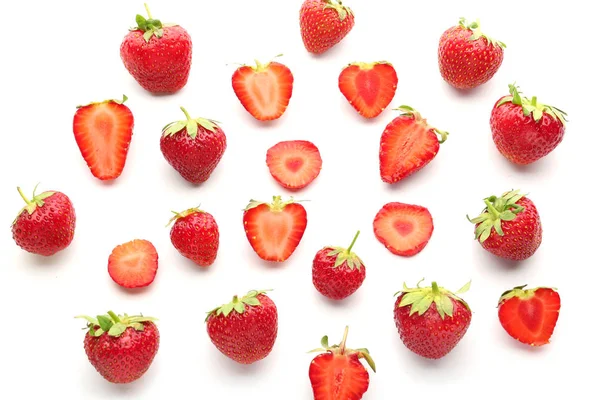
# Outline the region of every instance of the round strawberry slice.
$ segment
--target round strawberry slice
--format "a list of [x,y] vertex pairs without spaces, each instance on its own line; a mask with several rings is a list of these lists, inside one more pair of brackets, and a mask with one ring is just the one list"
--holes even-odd
[[320,153],[317,147],[312,142],[301,140],[294,141],[283,141],[275,145],[268,150],[266,159],[267,165],[271,174],[280,185],[288,189],[294,190],[301,189],[307,186],[317,178],[322,168],[322,161]]
[[108,260],[108,272],[112,279],[119,285],[126,288],[136,288],[145,287],[149,285],[154,281],[158,267],[158,255],[156,250],[152,243],[146,240],[137,239],[132,241],[122,244],[114,248]]

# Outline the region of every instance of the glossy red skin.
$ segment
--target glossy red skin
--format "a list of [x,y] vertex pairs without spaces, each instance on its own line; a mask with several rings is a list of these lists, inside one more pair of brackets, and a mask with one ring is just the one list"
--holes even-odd
[[441,36],[438,49],[438,62],[441,75],[446,82],[458,89],[472,89],[489,81],[496,73],[502,64],[504,52],[503,48],[492,44],[482,37],[473,41],[468,40],[472,34],[472,30],[459,26],[455,26],[445,31]]
[[310,53],[319,54],[323,53],[339,43],[352,29],[355,23],[353,14],[348,14],[344,21],[340,21],[339,15],[337,11],[333,9],[325,9],[326,3],[322,0],[305,0],[300,9],[300,22],[301,34],[305,47]]
[[528,165],[544,157],[554,150],[562,142],[565,131],[565,127],[560,120],[554,118],[545,112],[538,122],[534,120],[533,115],[525,116],[521,106],[510,103],[506,103],[497,107],[502,98],[496,102],[491,114],[490,123],[494,142],[499,151],[510,161],[519,165]]
[[185,86],[188,80],[192,58],[192,41],[186,30],[179,26],[163,27],[163,35],[160,39],[153,35],[148,44],[143,37],[144,32],[140,30],[130,31],[123,40],[120,50],[121,58],[126,68],[129,72],[143,88],[152,93],[175,93]]
[[138,331],[130,327],[119,337],[112,337],[105,333],[98,337],[94,337],[86,333],[84,341],[84,348],[90,362],[99,373],[108,381],[112,383],[130,383],[140,378],[149,368],[159,348],[160,336],[156,325],[151,322],[143,322],[144,331]]
[[171,242],[181,255],[193,261],[201,267],[207,267],[213,264],[217,256],[219,245],[219,231],[218,226],[214,218],[211,214],[204,212],[196,212],[176,220],[170,232]]
[[28,252],[44,256],[51,256],[68,247],[74,238],[76,219],[75,210],[68,196],[60,192],[55,191],[55,194],[45,199],[43,206],[37,207],[31,215],[25,210],[19,215],[12,227],[13,240],[23,249]]
[[333,268],[336,262],[337,256],[329,256],[328,254],[334,250],[333,248],[324,248],[317,253],[313,261],[312,276],[314,287],[323,295],[334,300],[341,300],[348,297],[357,291],[361,287],[366,276],[366,269],[364,265],[359,269],[358,268],[350,269],[345,262],[336,268]]
[[440,359],[449,353],[462,339],[470,325],[472,313],[462,302],[451,299],[454,306],[454,312],[452,317],[447,316],[442,319],[434,303],[421,317],[416,313],[409,317],[411,306],[398,307],[404,295],[397,297],[394,307],[394,315],[396,326],[402,341],[408,349],[420,356],[431,359]]
[[516,261],[524,260],[532,256],[537,250],[541,244],[542,238],[542,229],[541,220],[536,207],[532,201],[525,197],[515,203],[525,208],[522,212],[518,214],[514,220],[510,221],[502,221],[502,229],[505,236],[500,236],[493,228],[491,232],[490,237],[481,244],[484,249],[497,256],[506,259]]
[[207,322],[207,332],[212,342],[222,354],[241,364],[251,364],[261,360],[268,356],[272,350],[278,333],[278,318],[277,309],[273,301],[267,295],[261,294],[256,297],[261,302],[260,306],[252,306],[245,305],[245,311],[241,315],[234,310],[226,317],[222,315],[218,316],[210,315]]
[[222,157],[226,149],[227,145],[226,137],[223,131],[218,126],[213,133],[198,124],[198,134],[193,140],[187,133],[185,128],[173,135],[168,136],[162,135],[160,141],[160,147],[163,154],[168,163],[187,181],[194,184],[199,184],[207,181],[212,173],[216,168]]
[[[368,389],[370,381],[369,373],[359,360],[357,353],[342,355],[327,352],[316,356],[312,361],[309,368],[309,377],[313,390],[314,400],[360,400]],[[329,382],[323,381],[323,370],[333,369],[335,374],[333,380],[335,387],[328,386]],[[337,393],[331,393],[328,389],[339,390]]]

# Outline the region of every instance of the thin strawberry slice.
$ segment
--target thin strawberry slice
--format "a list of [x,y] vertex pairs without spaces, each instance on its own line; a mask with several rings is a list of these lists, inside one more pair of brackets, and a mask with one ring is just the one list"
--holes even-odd
[[434,229],[433,220],[431,215],[427,209],[421,206],[393,202],[387,204],[379,211],[374,220],[373,226],[375,235],[380,242],[385,245],[388,250],[394,254],[407,257],[416,255],[424,249],[431,237]]
[[93,175],[100,180],[114,180],[120,176],[124,168],[133,132],[134,121],[133,116],[129,108],[123,104],[128,99],[125,95],[122,100],[109,100],[98,103],[93,103],[78,108],[73,121],[73,130],[76,141],[81,153]]
[[309,371],[309,375],[312,383],[314,398],[316,400],[356,400],[361,399],[368,388],[369,384],[369,375],[367,371],[360,362],[355,354],[350,356],[328,353],[317,356],[312,362]]
[[256,60],[256,66],[243,66],[237,69],[233,75],[232,80],[232,85],[236,95],[245,109],[255,118],[262,121],[274,120],[280,118],[286,110],[292,95],[293,85],[293,76],[289,68],[282,64],[277,62],[270,62],[266,64],[262,64]]
[[266,160],[270,173],[279,184],[286,188],[294,190],[300,189],[305,187],[315,180],[320,173],[322,166],[322,160],[318,148],[312,143],[308,141],[296,140],[298,141],[284,141],[275,145],[268,150]]
[[148,286],[154,281],[158,267],[158,255],[156,250],[152,243],[146,240],[136,240],[125,243],[114,248],[109,258],[108,265],[108,270],[109,274],[114,281],[121,286],[127,288],[138,288]]
[[353,63],[346,67],[341,73],[339,77],[339,88],[342,93],[359,114],[367,118],[373,118],[378,116],[389,106],[395,95],[398,82],[397,74],[392,64],[385,62],[378,62],[376,63]]
[[[394,119],[386,128],[382,135],[380,145],[380,173],[383,181],[390,184],[395,183],[418,171],[428,164],[437,155],[440,146],[447,138],[448,133],[430,127],[417,111],[408,106],[402,106],[397,109],[403,112],[401,116]],[[436,136],[440,134],[441,140]]]

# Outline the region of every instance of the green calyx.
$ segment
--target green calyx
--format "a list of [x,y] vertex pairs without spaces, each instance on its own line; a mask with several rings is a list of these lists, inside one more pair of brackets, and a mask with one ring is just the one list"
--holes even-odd
[[506,45],[502,42],[494,39],[490,37],[483,34],[480,27],[480,22],[478,18],[475,22],[470,23],[464,17],[459,19],[459,26],[460,26],[471,31],[473,33],[469,39],[470,41],[474,41],[482,38],[492,45],[496,47],[506,48]]
[[532,115],[535,122],[539,122],[542,118],[544,114],[548,114],[555,120],[559,120],[565,126],[566,122],[567,113],[555,107],[541,103],[540,104],[535,96],[530,99],[521,95],[519,88],[514,82],[513,84],[509,84],[510,95],[504,97],[498,102],[497,107],[510,102],[510,103],[521,106],[524,114],[526,116]]
[[251,200],[247,206],[243,211],[248,211],[259,206],[264,204],[269,206],[271,212],[281,212],[288,205],[292,204],[296,202],[291,196],[288,201],[283,201],[281,196],[273,196],[273,202],[271,203],[255,200]]
[[[41,207],[45,204],[44,200],[55,194],[55,192],[47,191],[49,192],[44,192],[36,196],[36,191],[39,184],[37,184],[34,189],[32,199],[28,199],[24,194],[20,187],[17,187],[18,192],[23,200],[24,200],[26,204],[19,212],[16,218],[17,218],[25,211],[30,215],[34,213],[37,207]],[[13,226],[16,221],[16,219],[13,222]]]
[[474,224],[478,224],[475,233],[475,239],[479,239],[481,243],[488,239],[493,228],[499,236],[504,236],[502,221],[513,221],[525,208],[515,203],[527,196],[516,190],[504,193],[501,197],[492,196],[484,199],[486,207],[478,217],[472,219],[467,216],[468,220]]
[[323,0],[323,3],[325,3],[324,10],[331,9],[335,10],[338,14],[340,21],[344,21],[349,15],[354,15],[352,10],[347,6],[343,5],[341,0]]
[[206,322],[212,316],[217,317],[222,315],[225,317],[229,316],[233,311],[237,312],[239,314],[244,314],[246,306],[253,307],[262,305],[257,297],[262,294],[266,294],[269,290],[252,290],[242,297],[234,296],[232,301],[223,305],[212,310],[207,313]]
[[336,247],[332,247],[332,249],[327,255],[332,257],[336,255],[336,260],[333,268],[337,268],[346,263],[347,267],[351,270],[357,269],[360,270],[364,265],[362,261],[356,254],[351,251],[361,231],[358,231],[355,236],[351,244],[348,248]]
[[146,10],[148,17],[147,19],[140,14],[136,15],[136,20],[137,26],[130,29],[133,31],[140,30],[144,32],[143,36],[145,41],[148,43],[154,35],[156,38],[160,38],[163,36],[165,27],[175,26],[175,24],[164,24],[159,20],[153,19],[148,6],[145,2],[144,6]]
[[[260,60],[255,59],[255,65],[243,65],[252,68],[256,73],[260,73],[265,71],[269,66],[271,64],[272,60],[264,64],[259,61]],[[278,58],[283,56],[283,54],[279,54],[274,57],[274,58]]]
[[447,140],[449,133],[429,126],[426,119],[422,118],[421,114],[413,108],[406,105],[402,105],[397,108],[393,109],[401,112],[401,116],[408,116],[414,118],[416,122],[426,125],[427,129],[433,131],[440,136],[439,143],[443,143]]
[[527,300],[535,296],[535,292],[539,289],[549,289],[555,291],[558,291],[554,288],[542,287],[538,287],[531,289],[523,289],[528,285],[521,285],[523,286],[518,286],[510,290],[505,291],[501,296],[498,302],[498,307],[504,302],[512,298],[516,297],[522,300]]
[[95,318],[83,315],[75,317],[84,319],[88,322],[87,327],[89,329],[88,334],[91,336],[98,337],[105,333],[113,337],[119,337],[130,327],[138,331],[143,331],[144,327],[143,322],[154,322],[158,319],[151,317],[146,317],[141,315],[131,316],[127,314],[122,315],[116,315],[114,312],[110,311],[105,315],[99,315]]
[[392,65],[390,62],[386,61],[379,61],[375,62],[368,63],[364,62],[354,62],[349,64],[349,66],[357,66],[362,70],[368,70],[372,69],[377,65]]
[[122,99],[110,99],[99,102],[92,102],[85,105],[79,105],[75,108],[81,108],[86,107],[92,105],[104,104],[111,103],[120,104],[124,104],[128,99],[127,95],[123,95]]
[[424,314],[434,304],[442,320],[447,316],[452,317],[454,312],[454,305],[452,300],[460,301],[469,310],[468,303],[456,295],[467,292],[470,288],[471,283],[470,281],[455,293],[438,286],[436,282],[432,282],[432,286],[421,288],[420,284],[423,280],[417,284],[417,288],[408,288],[404,282],[403,290],[394,295],[404,294],[398,308],[411,306],[409,317],[416,313],[420,316]]
[[199,124],[203,128],[209,131],[214,133],[218,127],[218,122],[213,120],[201,118],[192,119],[184,107],[180,107],[186,117],[186,120],[176,121],[170,123],[166,125],[163,129],[163,134],[165,137],[169,136],[173,136],[181,131],[185,128],[188,135],[193,139],[197,138]]
[[174,215],[169,221],[167,225],[167,227],[171,225],[172,223],[181,218],[184,218],[192,214],[199,213],[204,213],[204,211],[199,209],[200,208],[191,208],[181,212],[171,211]]
[[369,352],[367,348],[355,349],[350,349],[346,347],[346,343],[349,330],[349,326],[346,326],[342,340],[339,345],[329,345],[329,340],[328,336],[324,336],[321,341],[321,347],[310,351],[309,353],[316,353],[329,352],[335,355],[346,355],[357,354],[359,359],[365,359],[367,363],[374,372],[376,372],[376,366],[374,361]]

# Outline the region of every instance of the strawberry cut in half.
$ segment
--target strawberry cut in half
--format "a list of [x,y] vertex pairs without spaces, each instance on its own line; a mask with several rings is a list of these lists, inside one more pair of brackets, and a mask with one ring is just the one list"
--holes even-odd
[[256,60],[256,66],[251,66],[245,65],[238,68],[234,73],[232,77],[232,85],[235,93],[244,108],[256,119],[262,121],[274,120],[280,118],[286,110],[292,95],[294,78],[289,68],[283,64],[273,61],[266,64],[263,64]]
[[314,181],[320,173],[322,166],[322,161],[320,153],[317,147],[312,142],[301,140],[284,141],[277,144],[270,148],[267,152],[266,162],[270,172],[274,179],[282,186],[287,189],[296,190],[304,188]]
[[339,77],[339,88],[342,93],[359,114],[366,118],[374,118],[381,114],[389,105],[393,99],[396,92],[398,81],[397,73],[391,63],[385,62],[377,62],[373,63],[354,63],[347,66],[341,73]]
[[134,119],[130,109],[123,104],[128,98],[124,95],[122,100],[107,100],[102,102],[92,103],[85,106],[79,106],[74,117],[73,128],[75,139],[82,155],[93,175],[100,180],[114,180],[120,176],[124,168],[133,132]]
[[427,208],[416,205],[411,205],[397,202],[393,202],[385,205],[377,214],[373,222],[374,232],[378,240],[391,252],[396,255],[408,257],[413,256],[421,252],[430,240],[434,229],[433,220],[431,215]]
[[243,221],[246,234],[253,249],[261,259],[274,262],[284,262],[293,254],[303,237],[307,224],[307,213],[303,206],[292,199],[284,202],[280,196],[274,196],[271,204],[252,199],[244,212]]
[[561,306],[561,298],[555,289],[542,287],[531,289],[525,289],[526,284],[503,293],[498,304],[498,314],[501,325],[510,336],[522,343],[534,346],[540,346],[548,344],[553,333],[558,319]]
[[158,267],[158,255],[156,250],[152,243],[146,240],[141,240],[137,239],[132,241],[122,244],[114,248],[108,260],[108,270],[109,274],[115,283],[125,288],[139,288],[148,286],[154,281]]

